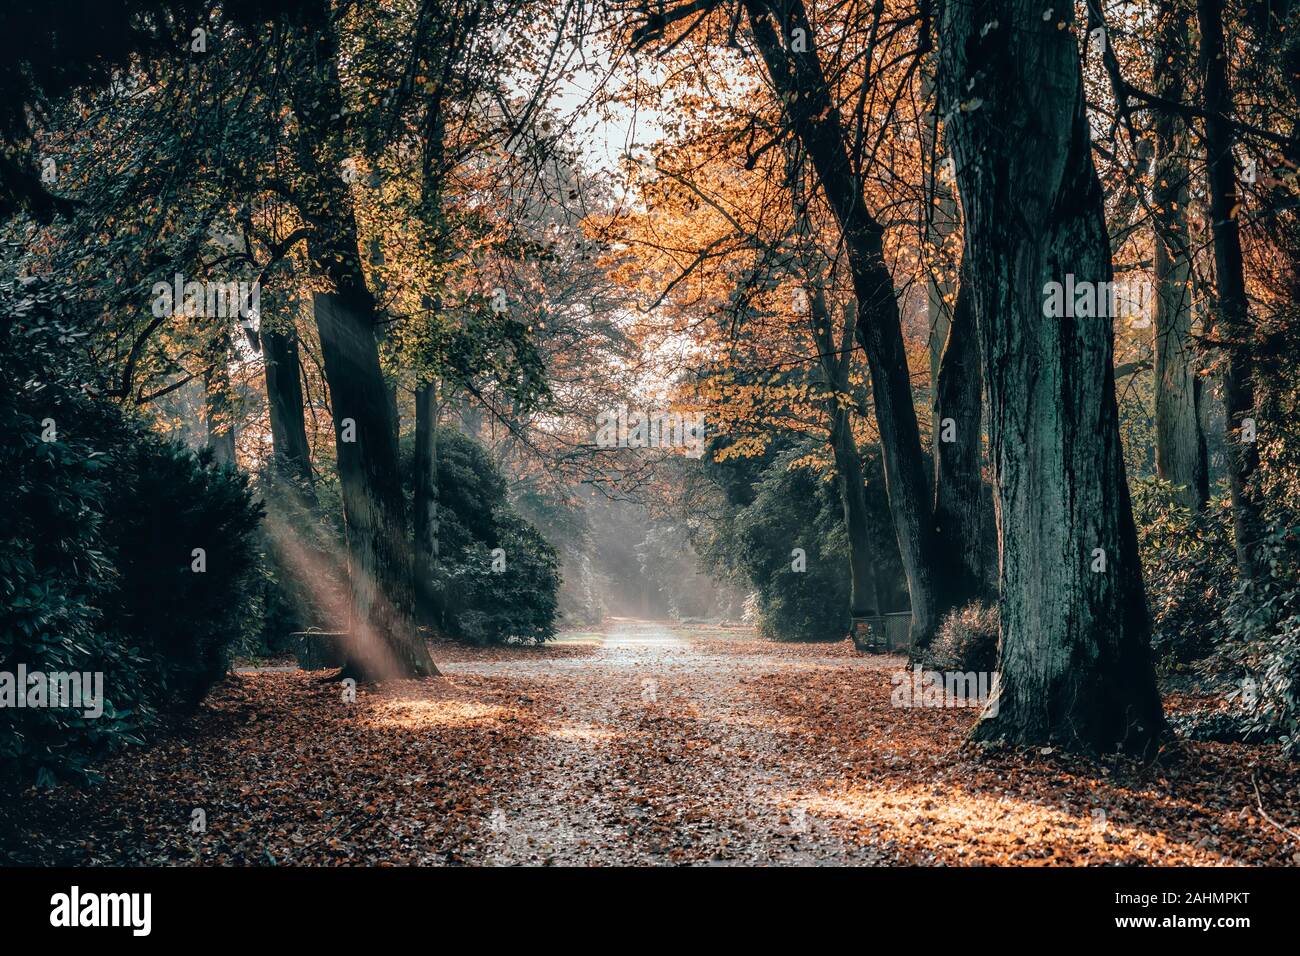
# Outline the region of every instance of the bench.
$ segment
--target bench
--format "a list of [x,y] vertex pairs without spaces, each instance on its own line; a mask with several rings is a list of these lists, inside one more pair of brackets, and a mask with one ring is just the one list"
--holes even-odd
[[329,632],[314,630],[293,632],[290,635],[295,657],[300,668],[304,670],[317,670],[343,667],[347,661],[346,645],[351,632]]

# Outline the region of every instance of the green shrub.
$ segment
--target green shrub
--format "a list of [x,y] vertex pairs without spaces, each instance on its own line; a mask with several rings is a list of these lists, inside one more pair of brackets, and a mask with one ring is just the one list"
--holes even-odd
[[438,432],[438,481],[439,565],[435,591],[440,595],[439,621],[442,629],[453,637],[473,643],[541,643],[554,637],[560,579],[558,553],[511,505],[504,476],[485,449],[469,437],[447,428]]
[[14,786],[33,781],[46,786],[61,776],[85,781],[95,760],[125,743],[136,740],[141,717],[132,706],[139,697],[143,661],[103,627],[99,608],[110,596],[117,581],[104,531],[105,513],[113,501],[112,460],[97,437],[110,414],[74,383],[66,354],[76,332],[62,317],[62,303],[40,283],[0,284],[0,453],[0,645],[0,669],[15,677],[20,664],[36,672],[103,672],[103,716],[92,720],[69,708],[0,708],[0,783]]
[[1213,667],[1222,674],[1236,678],[1237,688],[1231,693],[1233,712],[1241,715],[1239,725],[1243,738],[1277,740],[1291,755],[1300,755],[1300,519],[1293,515],[1281,515],[1276,507],[1255,556],[1262,573],[1255,582],[1241,584],[1233,593],[1224,612],[1222,646]]
[[446,572],[447,614],[453,634],[475,644],[502,643],[543,643],[555,636],[556,602],[559,580],[557,554],[534,528],[523,525],[518,527],[504,526],[498,530],[497,545],[502,551],[495,557],[487,544],[477,542],[464,550]]
[[[759,633],[776,640],[832,640],[844,638],[849,629],[849,586],[848,541],[836,485],[808,468],[789,468],[789,459],[783,456],[761,477],[753,501],[736,516],[732,545],[736,550],[732,557],[755,588]],[[804,570],[796,570],[795,548],[803,550]]]
[[1164,670],[1174,670],[1205,659],[1214,651],[1216,635],[1215,628],[1236,585],[1235,553],[1231,536],[1231,516],[1223,505],[1212,501],[1205,511],[1195,515],[1178,503],[1172,484],[1151,476],[1132,481],[1132,497],[1149,607],[1153,624],[1152,647],[1154,660]]
[[[59,778],[88,781],[99,758],[126,743],[136,743],[161,717],[193,707],[224,669],[223,647],[250,624],[243,594],[256,557],[249,541],[259,513],[242,479],[230,472],[216,471],[188,451],[153,434],[83,386],[89,377],[73,358],[79,335],[60,296],[38,280],[0,284],[0,435],[0,515],[0,671],[102,673],[103,715],[93,719],[70,707],[0,707],[0,778],[4,785],[50,784]],[[193,547],[207,548],[208,571],[203,575],[189,572]]]
[[[228,668],[227,647],[256,631],[261,623],[260,594],[256,591],[258,558],[255,535],[262,513],[249,492],[247,476],[233,469],[213,467],[209,451],[196,455],[183,447],[147,432],[136,432],[116,454],[115,501],[107,516],[106,531],[118,573],[118,584],[104,608],[104,625],[128,637],[148,662],[152,702],[158,714],[185,713],[193,709]],[[196,571],[196,550],[201,551],[204,570]]]

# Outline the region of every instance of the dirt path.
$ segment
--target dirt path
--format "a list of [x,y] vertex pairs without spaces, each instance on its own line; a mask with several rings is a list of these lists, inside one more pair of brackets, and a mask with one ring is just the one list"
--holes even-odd
[[1262,817],[1258,802],[1286,827],[1300,828],[1297,769],[1273,747],[1190,744],[1149,766],[1093,761],[1045,750],[975,753],[962,745],[975,711],[893,706],[890,680],[906,663],[898,657],[860,655],[850,644],[800,645],[760,640],[747,631],[616,620],[598,634],[572,636],[540,648],[433,647],[444,678],[357,688],[354,701],[319,674],[271,669],[234,675],[217,687],[190,724],[148,748],[132,748],[105,764],[103,781],[92,787],[25,794],[11,820],[0,820],[0,861],[74,864],[414,864],[425,865],[610,864],[1300,864],[1300,847]]
[[816,769],[803,760],[789,760],[788,732],[763,718],[743,683],[798,668],[865,666],[843,658],[807,656],[800,660],[736,654],[740,646],[724,638],[692,639],[660,623],[614,620],[593,655],[568,661],[449,663],[443,669],[453,681],[460,675],[526,678],[537,683],[552,706],[546,715],[545,730],[525,752],[526,776],[517,792],[505,795],[493,809],[484,848],[485,863],[656,863],[684,859],[744,863],[874,862],[880,855],[866,848],[848,846],[800,802],[800,785],[816,777]]

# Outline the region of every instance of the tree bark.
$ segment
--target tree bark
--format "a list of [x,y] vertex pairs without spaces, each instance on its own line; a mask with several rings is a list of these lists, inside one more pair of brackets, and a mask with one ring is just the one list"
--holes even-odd
[[205,397],[205,424],[208,446],[212,449],[214,462],[218,465],[236,467],[236,427],[230,395],[231,384],[227,365],[229,345],[228,339],[224,337],[216,345],[214,362],[204,375]]
[[309,444],[307,439],[304,400],[297,337],[292,329],[286,331],[272,330],[263,325],[259,335],[262,344],[269,415],[276,470],[282,475],[301,482],[309,488],[312,481]]
[[857,619],[875,617],[881,613],[874,563],[871,554],[871,532],[862,465],[852,428],[851,411],[840,398],[849,392],[853,336],[856,325],[853,312],[846,309],[843,324],[836,323],[826,300],[822,264],[818,260],[806,203],[802,197],[803,172],[791,149],[789,175],[796,239],[796,251],[802,267],[809,304],[809,326],[818,354],[819,367],[832,394],[826,403],[829,422],[828,440],[834,459],[849,548],[850,582],[850,616],[856,629]]
[[422,623],[433,625],[437,620],[439,603],[434,581],[439,559],[438,521],[437,517],[438,497],[437,487],[438,473],[437,447],[438,401],[436,382],[427,382],[418,388],[416,394],[416,437],[414,467],[414,587],[417,615]]
[[337,38],[325,3],[316,0],[299,8],[291,93],[299,130],[299,161],[303,178],[298,207],[311,229],[307,252],[313,267],[329,281],[332,291],[314,293],[313,303],[334,418],[337,458],[349,552],[352,648],[349,670],[366,679],[438,674],[413,620],[412,567],[392,410],[377,351],[377,305],[366,283],[359,250],[355,212],[340,170],[346,154],[338,118],[343,114],[339,83]]
[[399,676],[425,676],[438,673],[414,625],[411,560],[390,410],[373,331],[373,305],[368,296],[358,296],[356,288],[343,292],[315,294],[315,306],[325,369],[330,385],[339,473],[347,532],[353,620],[350,629],[359,641],[354,668],[371,679]]
[[1101,187],[1093,167],[1076,34],[1068,28],[1074,12],[1067,6],[1045,21],[1041,5],[1022,0],[953,0],[944,7],[941,34],[949,140],[957,154],[958,180],[990,411],[990,436],[1000,543],[1001,679],[998,693],[973,732],[976,738],[1028,745],[1051,744],[1079,750],[1152,753],[1165,725],[1149,653],[1149,623],[1119,434],[1113,374],[1113,331],[1111,318],[1045,317],[1044,298],[1049,282],[1111,282],[1112,274]]
[[989,566],[991,551],[988,515],[991,510],[990,491],[983,478],[981,466],[982,380],[980,369],[980,349],[970,277],[962,276],[938,375],[933,446],[935,473],[934,524],[945,566],[949,603],[957,607],[988,596],[990,581]]
[[874,617],[881,613],[874,564],[871,556],[870,527],[866,501],[863,472],[857,448],[853,438],[849,411],[841,406],[831,411],[831,441],[848,536],[851,579],[850,613],[853,618]]
[[[933,251],[941,248],[958,227],[958,209],[951,182],[935,172],[942,160],[939,149],[938,110],[932,109],[928,120],[922,127],[922,161],[925,165],[927,188],[926,229],[927,244]],[[939,378],[944,354],[948,341],[955,303],[952,297],[957,287],[946,272],[940,272],[946,265],[943,255],[935,255],[935,262],[927,262],[927,315],[930,332],[929,345],[932,430],[937,436],[940,398]],[[923,101],[934,103],[934,83],[932,67],[923,70]]]
[[846,330],[842,346],[837,342],[831,315],[819,282],[812,276],[811,262],[804,260],[808,274],[810,314],[821,367],[828,384],[835,393],[828,401],[827,409],[830,422],[828,438],[834,459],[849,546],[850,580],[850,614],[852,618],[875,617],[881,612],[874,563],[871,556],[871,538],[862,465],[852,430],[850,412],[837,397],[849,390],[850,332]]
[[[842,234],[857,305],[856,337],[866,353],[885,469],[887,493],[908,585],[912,612],[911,639],[914,648],[929,644],[946,607],[935,571],[936,544],[932,523],[932,488],[922,452],[909,371],[892,279],[884,258],[883,229],[869,212],[860,179],[853,175],[842,123],[817,55],[814,35],[801,2],[773,4],[759,0],[744,0],[752,32],[775,89],[787,104],[789,121],[809,157]],[[793,29],[803,29],[807,47],[797,52],[789,42]]]
[[[1192,512],[1203,510],[1209,496],[1207,447],[1200,422],[1200,386],[1192,328],[1191,250],[1187,214],[1189,200],[1186,123],[1173,111],[1157,111],[1154,123],[1156,161],[1153,190],[1154,220],[1155,341],[1154,346],[1156,457],[1157,474],[1177,487],[1180,502]],[[1185,72],[1188,67],[1188,15],[1178,0],[1160,0],[1157,48],[1154,65],[1155,94],[1175,102],[1183,102]]]
[[1212,330],[1216,338],[1224,343],[1223,389],[1227,423],[1226,447],[1233,517],[1235,546],[1239,571],[1247,580],[1257,576],[1252,551],[1260,536],[1260,517],[1249,483],[1260,462],[1256,442],[1242,440],[1243,421],[1254,417],[1255,401],[1249,370],[1250,334],[1238,211],[1237,178],[1233,154],[1234,134],[1228,119],[1233,113],[1233,96],[1227,73],[1227,58],[1220,0],[1198,0],[1197,6],[1201,38],[1200,63],[1205,110],[1205,134],[1209,201],[1217,286],[1216,316]]
[[[946,266],[941,255],[927,273],[927,307],[930,329],[929,349],[931,381],[931,442],[934,476],[934,525],[948,606],[957,607],[988,596],[991,584],[989,566],[992,558],[991,499],[981,473],[983,400],[978,337],[968,281],[935,271]],[[932,248],[943,246],[959,227],[958,207],[951,177],[941,174],[939,115],[932,63],[922,70],[923,99],[932,105],[929,121],[922,127],[922,148],[927,180],[927,241]],[[924,646],[914,656],[923,657]]]

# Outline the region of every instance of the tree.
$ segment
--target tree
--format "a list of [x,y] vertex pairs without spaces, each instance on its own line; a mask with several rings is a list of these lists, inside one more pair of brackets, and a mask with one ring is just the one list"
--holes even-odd
[[313,305],[331,397],[349,556],[352,619],[349,669],[366,678],[431,675],[438,673],[414,624],[411,551],[407,543],[405,505],[401,489],[393,411],[380,362],[377,337],[378,311],[361,263],[355,214],[343,172],[348,155],[338,120],[345,113],[339,81],[339,51],[334,21],[324,0],[306,3],[286,25],[291,33],[290,95],[297,126],[300,181],[296,203],[311,231],[306,244],[311,265],[330,285],[330,291],[314,292]]
[[925,175],[925,246],[929,251],[926,267],[927,313],[930,328],[931,442],[934,470],[933,522],[939,541],[950,605],[957,607],[989,596],[994,559],[990,517],[993,503],[982,474],[983,387],[973,297],[968,278],[961,275],[964,262],[948,262],[961,255],[960,245],[953,251],[954,240],[960,239],[958,211],[950,159],[938,160],[940,128],[932,68],[923,73],[923,93],[930,112],[920,137]]
[[[857,302],[855,335],[867,358],[874,411],[884,452],[892,522],[907,563],[915,653],[922,654],[944,612],[984,591],[990,507],[980,474],[981,448],[978,359],[962,359],[963,347],[948,350],[950,411],[970,426],[947,438],[958,443],[961,453],[945,455],[932,469],[922,450],[900,304],[908,298],[907,285],[892,272],[907,269],[913,254],[886,233],[888,221],[911,203],[906,186],[911,167],[909,119],[899,119],[899,103],[913,100],[916,70],[928,48],[928,16],[908,10],[893,20],[882,4],[860,23],[837,9],[817,8],[815,22],[801,3],[741,3],[736,17],[722,3],[681,3],[646,21],[631,34],[634,49],[664,37],[666,50],[678,50],[697,31],[707,40],[725,32],[727,47],[741,50],[740,70],[748,54],[737,28],[744,18],[764,69],[759,75],[771,93],[769,101],[756,101],[747,86],[743,106],[751,115],[726,144],[744,156],[746,169],[754,168],[774,146],[794,142],[809,160],[830,220],[823,228],[835,260],[845,262]],[[673,282],[674,286],[702,263],[720,257],[729,239],[724,236],[707,245],[700,240],[697,260]],[[711,98],[728,80],[725,71],[707,91]],[[945,342],[933,343],[936,373]],[[949,483],[939,499],[933,478]],[[968,348],[974,336],[958,336],[955,343]],[[786,170],[787,189],[798,189]],[[976,515],[984,520],[953,520]]]
[[262,325],[257,336],[263,351],[265,384],[276,471],[308,488],[312,482],[311,456],[306,431],[305,408],[297,332],[291,314],[271,315],[264,308]]
[[848,541],[850,576],[849,610],[855,629],[860,619],[877,617],[882,609],[877,586],[861,459],[853,432],[850,403],[850,373],[852,362],[852,336],[856,327],[854,310],[847,304],[843,310],[844,322],[833,322],[821,278],[823,267],[814,253],[807,207],[799,202],[803,173],[796,167],[788,175],[795,204],[796,244],[804,273],[809,302],[808,317],[820,367],[827,384],[828,440],[832,451]]
[[[851,356],[850,325],[836,342],[831,314],[820,288],[814,287],[810,300],[810,312],[823,372],[828,380],[829,392],[826,402],[829,421],[828,440],[832,452],[847,536],[850,574],[849,614],[854,619],[877,617],[882,611],[876,579],[875,561],[871,546],[871,526],[867,506],[862,465],[852,427],[851,410],[846,401],[849,390],[849,368]],[[852,320],[852,310],[847,308],[849,324]]]
[[[1189,193],[1188,128],[1182,117],[1171,111],[1158,111],[1154,117],[1155,167],[1152,194],[1155,256],[1154,277],[1156,300],[1155,327],[1155,390],[1156,464],[1158,475],[1180,488],[1180,502],[1193,511],[1201,510],[1209,498],[1209,478],[1206,443],[1200,422],[1201,397],[1196,348],[1192,335],[1191,239],[1188,226]],[[1156,95],[1175,102],[1182,102],[1189,61],[1188,15],[1180,0],[1161,0],[1157,14],[1158,32],[1153,74]]]
[[1111,316],[1045,316],[1044,298],[1053,283],[1111,283],[1112,271],[1100,184],[1093,166],[1073,12],[1065,7],[1044,18],[1042,6],[1017,0],[945,3],[940,30],[945,113],[956,166],[989,406],[991,454],[1000,533],[1001,636],[999,709],[976,725],[976,738],[1151,754],[1165,726],[1149,654],[1150,628],[1119,436],[1114,386]]
[[1209,332],[1223,344],[1223,389],[1228,432],[1226,445],[1236,553],[1239,572],[1248,579],[1256,575],[1252,550],[1261,537],[1261,521],[1250,483],[1259,463],[1254,417],[1255,401],[1250,369],[1250,330],[1240,229],[1236,163],[1234,158],[1233,95],[1228,77],[1221,4],[1216,0],[1198,0],[1197,7],[1201,38],[1200,65],[1205,111],[1204,125],[1208,191],[1217,289],[1216,315]]
[[956,608],[989,596],[994,558],[990,516],[992,504],[989,488],[982,475],[982,381],[979,334],[976,325],[974,284],[964,263],[938,371],[932,445],[935,471],[933,522],[940,544],[949,606]]
[[766,66],[770,83],[787,106],[788,123],[807,153],[842,234],[857,303],[856,337],[866,353],[885,463],[890,506],[908,579],[912,614],[912,644],[923,649],[931,638],[946,607],[937,568],[938,543],[931,520],[933,490],[923,460],[907,360],[892,279],[884,259],[883,230],[866,203],[860,176],[855,176],[841,117],[819,60],[814,35],[801,2],[771,4],[756,0],[746,0],[744,5],[754,40]]

